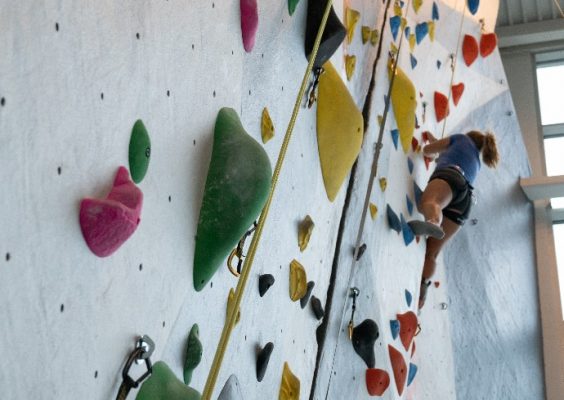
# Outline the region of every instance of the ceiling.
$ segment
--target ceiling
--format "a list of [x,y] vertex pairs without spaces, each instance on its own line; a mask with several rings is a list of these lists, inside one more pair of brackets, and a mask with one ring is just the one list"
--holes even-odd
[[564,0],[500,0],[500,4],[497,21],[497,27],[502,27],[551,20],[562,19],[560,11],[554,1],[560,4],[560,7],[564,9]]

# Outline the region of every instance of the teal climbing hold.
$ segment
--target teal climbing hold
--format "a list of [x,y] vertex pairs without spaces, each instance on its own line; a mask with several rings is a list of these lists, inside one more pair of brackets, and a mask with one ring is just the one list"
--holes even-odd
[[436,2],[433,2],[432,11],[432,20],[439,20],[439,11],[438,6]]
[[407,386],[410,386],[416,375],[418,369],[416,365],[412,363],[410,363],[409,368],[407,384]]
[[397,129],[392,129],[391,132],[393,143],[396,150],[398,149],[399,135],[399,130]]
[[413,203],[410,198],[409,195],[406,195],[406,204],[409,215],[412,216],[413,212]]
[[395,212],[393,210],[388,203],[386,210],[388,223],[391,229],[395,231],[399,234],[402,230],[402,226],[399,218]]
[[261,211],[267,198],[271,182],[271,166],[268,156],[260,144],[246,133],[235,110],[223,107],[219,112],[216,121],[212,154],[197,229],[193,276],[195,290],[200,291],[207,284],[222,263],[256,219]]
[[414,54],[410,54],[410,58],[411,68],[414,69],[417,65],[417,59],[412,55]]
[[191,381],[193,371],[199,364],[201,360],[202,356],[203,349],[201,341],[199,339],[199,328],[197,324],[194,324],[191,329],[188,337],[186,351],[184,367],[183,373],[184,379],[184,384],[189,385]]
[[129,168],[132,179],[135,183],[140,183],[146,175],[150,159],[151,151],[151,145],[148,133],[142,121],[139,118],[135,123],[132,129],[129,147]]
[[400,25],[401,25],[401,17],[399,16],[394,16],[390,18],[390,27],[394,40],[396,40]]
[[407,161],[408,169],[410,174],[412,174],[413,173],[414,165],[412,160],[408,156]]
[[401,229],[405,245],[407,246],[414,240],[415,236],[412,229],[411,228],[407,223],[407,222],[404,218],[403,214],[400,214]]
[[400,324],[398,320],[390,320],[390,326],[392,337],[395,341],[399,335],[400,328]]
[[468,8],[472,15],[475,15],[479,7],[479,0],[467,0],[467,2]]
[[162,361],[157,361],[152,368],[152,373],[148,379],[144,381],[136,397],[136,400],[200,400],[201,396],[199,392],[192,388],[187,386],[177,378],[167,364]]
[[292,16],[296,8],[298,3],[299,3],[299,0],[288,0],[288,9],[290,16]]
[[418,207],[420,205],[421,199],[423,192],[414,180],[413,185],[415,201],[415,203]]
[[424,23],[417,24],[415,29],[416,43],[420,44],[427,34],[428,34],[429,30],[427,22],[422,22]]
[[408,307],[410,307],[412,302],[412,296],[411,292],[406,289],[405,292],[406,304],[407,302]]

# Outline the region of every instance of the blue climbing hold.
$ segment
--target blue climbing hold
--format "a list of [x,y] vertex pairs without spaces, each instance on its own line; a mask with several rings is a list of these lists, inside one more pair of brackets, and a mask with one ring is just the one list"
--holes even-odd
[[404,218],[403,214],[400,214],[401,222],[401,228],[404,241],[405,245],[407,246],[414,240],[415,236],[410,226],[409,226]]
[[399,16],[394,16],[390,18],[390,26],[391,32],[393,36],[394,40],[396,40],[399,28],[401,24],[401,17]]
[[391,130],[392,139],[394,144],[394,146],[397,151],[398,147],[399,135],[399,131],[398,129],[395,129]]
[[391,229],[395,231],[399,234],[402,230],[402,225],[400,220],[397,215],[388,204],[387,207],[387,211],[386,209],[388,223]]
[[417,24],[415,29],[416,41],[417,44],[421,44],[420,43],[428,33],[429,31],[428,25],[427,22],[422,22],[424,23]]
[[406,289],[405,292],[405,296],[408,307],[410,307],[412,302],[412,296],[411,292]]
[[433,2],[432,11],[432,20],[439,20],[439,10],[437,5],[436,2]]
[[398,320],[390,320],[390,327],[392,336],[394,340],[398,337],[400,329],[400,324]]
[[420,204],[421,199],[423,192],[414,180],[413,185],[415,201],[415,204],[418,205]]
[[418,369],[416,365],[412,363],[410,363],[408,375],[407,386],[408,386],[411,384],[415,377]]
[[411,68],[414,69],[417,65],[417,60],[411,53],[410,56]]
[[467,4],[470,12],[471,12],[472,15],[475,15],[479,7],[479,0],[467,0]]
[[412,160],[408,156],[407,160],[408,168],[410,174],[412,174],[413,173],[414,165]]
[[411,217],[413,213],[413,203],[408,195],[406,195],[406,203],[408,212]]
[[406,26],[404,30],[404,34],[406,38],[407,37],[408,38],[411,32],[410,29],[412,29],[408,26]]
[[441,69],[440,68],[442,64],[440,60],[437,60],[436,65],[437,65],[437,69]]

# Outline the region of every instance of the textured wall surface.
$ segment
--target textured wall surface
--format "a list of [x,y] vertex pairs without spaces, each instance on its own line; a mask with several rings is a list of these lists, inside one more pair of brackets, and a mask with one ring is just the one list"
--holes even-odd
[[[205,352],[190,385],[202,391],[224,322],[227,293],[238,281],[222,267],[202,293],[193,290],[192,269],[196,228],[211,151],[215,118],[221,106],[234,107],[250,135],[260,141],[260,114],[268,106],[277,134],[264,147],[274,165],[306,65],[303,48],[307,1],[301,0],[293,16],[289,16],[286,2],[260,2],[257,42],[251,54],[242,49],[238,1],[87,1],[24,1],[0,3],[0,201],[0,349],[0,385],[5,399],[113,399],[121,382],[121,369],[139,334],[149,334],[156,343],[153,360],[164,360],[181,377],[186,337],[193,323],[198,323]],[[370,199],[380,209],[374,222],[368,217],[362,239],[369,247],[360,262],[353,264],[352,256],[378,133],[389,83],[386,69],[392,36],[387,22],[393,11],[379,1],[356,0],[334,4],[342,20],[347,5],[361,12],[352,43],[343,45],[331,59],[345,82],[344,54],[357,55],[356,71],[347,85],[358,107],[362,110],[373,72],[376,78],[363,146],[352,181],[346,180],[335,202],[328,202],[319,166],[315,109],[301,109],[243,302],[241,322],[235,327],[214,394],[215,399],[230,374],[236,373],[246,399],[276,399],[284,361],[301,381],[300,398],[332,399],[369,398],[364,382],[365,364],[353,351],[345,329],[352,309],[347,294],[352,285],[360,288],[355,323],[371,317],[380,325],[380,337],[376,343],[376,367],[390,371],[387,345],[402,346],[390,336],[389,321],[409,309],[404,295],[406,288],[417,298],[425,242],[404,245],[402,237],[389,229],[385,216],[386,203],[407,217],[406,194],[413,200],[413,180],[423,187],[429,174],[419,153],[409,152],[415,167],[410,175],[405,154],[392,145],[390,130],[397,126],[392,111],[387,119],[377,178],[388,177],[388,189],[383,193],[376,182]],[[498,52],[468,68],[461,64],[456,70],[455,81],[465,81],[466,89],[458,108],[452,109],[445,134],[469,128],[494,129],[507,156],[498,172],[485,172],[479,179],[480,202],[474,212],[480,223],[465,228],[446,253],[446,272],[441,266],[435,278],[442,284],[432,292],[420,318],[422,327],[413,361],[420,369],[414,383],[399,397],[393,379],[383,399],[537,398],[542,389],[539,324],[537,315],[530,212],[519,192],[516,177],[527,172],[526,160],[515,118],[505,113],[512,109]],[[96,258],[85,245],[77,219],[81,198],[106,196],[119,164],[127,166],[128,145],[133,122],[142,118],[152,139],[152,155],[147,176],[139,186],[145,195],[140,225],[132,237],[110,258]],[[398,63],[417,87],[418,140],[425,129],[441,134],[442,124],[436,123],[432,101],[434,89],[448,93],[451,78],[449,54],[456,53],[463,1],[437,1],[440,13],[434,43],[427,37],[411,51],[418,61],[416,68],[410,66],[409,45],[404,37]],[[309,280],[315,281],[314,295],[332,303],[315,383],[313,379],[318,351],[315,332],[319,324],[308,307],[303,310],[288,298],[289,262],[295,258],[305,266]],[[463,32],[479,35],[479,18],[486,18],[486,29],[493,29],[498,2],[487,2],[473,18],[465,11]],[[263,382],[255,379],[256,348],[272,341],[275,347]],[[377,48],[361,42],[360,25],[384,29],[381,56],[374,70]],[[316,225],[308,248],[301,254],[297,244],[297,223],[309,213]],[[418,13],[404,4],[408,27],[430,20],[432,1],[426,0]],[[256,283],[261,273],[273,273],[277,282],[261,299]],[[473,246],[482,239],[490,245],[478,256]],[[456,267],[461,257],[473,260],[474,267]],[[483,314],[489,320],[480,322],[470,316]],[[350,199],[345,207],[348,183]],[[423,102],[428,103],[423,121]]]

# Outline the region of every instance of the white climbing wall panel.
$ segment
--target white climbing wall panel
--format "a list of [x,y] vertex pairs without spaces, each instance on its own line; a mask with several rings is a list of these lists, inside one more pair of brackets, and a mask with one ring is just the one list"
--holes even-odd
[[[303,41],[308,0],[302,0],[291,17],[286,2],[259,2],[259,25],[256,44],[251,54],[242,49],[239,1],[116,1],[22,0],[0,3],[0,325],[0,385],[3,399],[112,399],[118,391],[123,364],[138,335],[147,334],[157,343],[153,360],[164,360],[181,378],[186,337],[193,323],[198,323],[204,349],[202,361],[193,376],[191,387],[203,390],[224,321],[227,293],[238,281],[223,267],[201,293],[193,290],[192,267],[196,229],[211,150],[215,119],[220,107],[234,107],[248,133],[260,141],[261,109],[268,107],[277,135],[264,146],[274,166],[306,66]],[[356,70],[348,86],[358,108],[363,109],[378,48],[361,42],[361,25],[385,29],[367,131],[346,207],[347,179],[334,203],[328,202],[318,164],[315,109],[301,108],[242,306],[241,322],[235,327],[214,393],[214,400],[230,374],[236,373],[246,399],[277,399],[284,361],[301,381],[301,398],[328,399],[369,399],[364,381],[365,364],[354,352],[345,332],[351,305],[344,302],[349,286],[350,266],[378,129],[377,116],[383,114],[388,82],[386,64],[392,38],[387,20],[393,12],[381,0],[336,1],[335,10],[342,20],[346,6],[361,11],[353,42],[342,46],[331,59],[345,81],[344,54],[357,56]],[[368,219],[362,240],[369,246],[350,282],[361,290],[355,322],[374,318],[381,330],[376,345],[376,366],[391,372],[386,345],[402,346],[390,336],[389,320],[408,309],[403,295],[406,288],[413,294],[415,307],[424,250],[423,242],[405,247],[401,237],[389,229],[385,217],[386,204],[407,216],[405,194],[413,198],[412,179],[423,188],[428,175],[420,155],[409,153],[415,167],[410,176],[405,155],[393,147],[389,129],[396,128],[392,111],[386,123],[378,176],[388,177],[388,189],[383,194],[376,183],[371,198],[380,211],[375,221]],[[501,140],[502,154],[516,152],[516,159],[505,158],[499,172],[503,185],[486,184],[492,198],[475,208],[481,222],[498,215],[505,229],[516,221],[498,210],[509,195],[515,210],[524,204],[516,193],[517,175],[527,172],[524,151],[512,109],[498,52],[468,68],[459,60],[454,81],[465,81],[466,88],[458,108],[451,108],[446,134],[473,128],[494,130]],[[112,257],[96,258],[85,245],[77,219],[81,198],[106,196],[118,166],[128,166],[128,146],[132,125],[141,117],[153,142],[148,174],[139,186],[145,196],[140,225],[133,235]],[[452,350],[463,337],[459,327],[479,322],[459,324],[460,315],[440,310],[440,303],[456,298],[439,268],[440,289],[432,291],[421,318],[423,331],[417,339],[418,376],[402,397],[409,399],[452,399],[472,387],[457,368],[466,354]],[[437,1],[440,13],[434,43],[427,37],[412,51],[419,64],[411,68],[407,41],[402,46],[399,63],[424,97],[418,98],[416,138],[427,128],[440,135],[431,100],[434,89],[447,94],[450,81],[450,53],[455,53],[463,0]],[[508,284],[510,292],[520,297],[509,308],[516,316],[503,333],[512,337],[525,328],[538,341],[538,320],[521,318],[535,303],[534,282],[524,279],[533,267],[530,247],[531,233],[524,228],[512,244],[522,251],[491,256],[488,272],[498,262],[519,264],[511,273],[525,282],[525,295],[516,292],[518,284]],[[288,296],[289,263],[294,258],[304,265],[309,280],[316,282],[313,293],[325,306],[335,255],[337,270],[328,329],[316,380],[312,386],[318,351],[315,332],[319,324],[308,305],[304,310]],[[529,379],[526,366],[537,367],[532,385],[510,398],[535,398],[542,389],[538,342],[534,342],[514,369],[513,379]],[[498,1],[484,2],[475,17],[465,14],[463,32],[479,37],[479,18],[485,18],[486,30],[493,30]],[[275,347],[263,382],[255,379],[256,348],[272,341]],[[308,213],[316,224],[308,248],[301,254],[297,244],[297,225]],[[409,7],[408,26],[430,20],[432,1],[426,0],[417,14]],[[263,298],[258,296],[258,275],[272,273],[277,280]],[[497,308],[488,308],[495,320],[504,295],[488,289]],[[495,369],[504,378],[493,362],[483,366],[481,391],[492,383],[483,376]],[[385,399],[399,399],[392,377]],[[469,238],[452,246],[460,253],[468,252]],[[511,359],[511,347],[499,345],[497,355]],[[508,232],[486,230],[493,242]],[[340,248],[336,248],[340,222],[344,221]],[[422,101],[427,101],[426,120],[422,121]],[[448,264],[457,262],[452,249],[447,258]],[[489,172],[482,180],[494,181],[497,176]],[[494,323],[488,341],[496,341]],[[480,353],[473,351],[472,360],[479,362]],[[467,294],[467,286],[453,289]],[[468,226],[466,236],[478,230]]]

